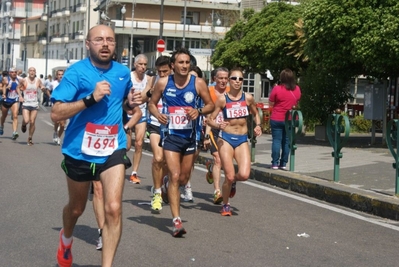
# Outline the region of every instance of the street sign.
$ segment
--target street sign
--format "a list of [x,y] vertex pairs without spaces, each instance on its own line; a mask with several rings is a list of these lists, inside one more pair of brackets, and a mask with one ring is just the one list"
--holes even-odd
[[163,39],[159,39],[157,42],[157,51],[161,53],[161,52],[165,51],[165,41]]

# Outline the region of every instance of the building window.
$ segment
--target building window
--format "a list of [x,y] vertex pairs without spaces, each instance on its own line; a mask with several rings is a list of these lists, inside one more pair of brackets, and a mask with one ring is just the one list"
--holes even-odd
[[[178,38],[167,38],[166,43],[166,50],[174,50],[182,47],[182,39]],[[189,49],[192,48],[201,48],[201,40],[197,39],[185,39],[185,47]]]
[[[200,13],[198,12],[186,12],[186,25],[199,25],[199,21]],[[184,9],[181,14],[181,24],[184,24]]]
[[251,94],[254,95],[255,89],[255,74],[253,73],[244,73],[243,91]]
[[270,81],[267,79],[262,79],[261,86],[262,86],[261,91],[261,98],[268,98],[269,96],[270,88],[271,84],[270,86]]

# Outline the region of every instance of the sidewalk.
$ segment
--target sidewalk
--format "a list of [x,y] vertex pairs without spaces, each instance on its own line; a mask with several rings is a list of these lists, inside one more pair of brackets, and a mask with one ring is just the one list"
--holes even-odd
[[[252,172],[250,178],[325,201],[394,220],[399,220],[399,197],[395,197],[395,170],[392,166],[394,159],[388,148],[382,146],[382,137],[377,135],[375,145],[370,145],[372,135],[362,135],[350,136],[348,141],[341,151],[343,156],[340,160],[339,182],[334,182],[334,159],[331,154],[333,150],[328,141],[315,141],[313,136],[300,137],[297,141],[297,149],[295,153],[295,164],[294,171],[271,170],[271,143],[272,139],[270,134],[263,134],[257,141],[255,153],[255,161],[252,165]],[[203,165],[212,156],[207,152],[201,152],[196,162]],[[145,149],[150,150],[149,144],[145,144]]]

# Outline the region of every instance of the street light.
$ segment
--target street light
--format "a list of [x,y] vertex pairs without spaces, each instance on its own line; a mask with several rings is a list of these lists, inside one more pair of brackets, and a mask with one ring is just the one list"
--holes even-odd
[[183,41],[182,46],[184,49],[185,45],[185,35],[186,21],[187,11],[186,2],[188,1],[184,0],[184,10],[183,21],[184,19],[183,24]]
[[124,4],[123,7],[121,9],[122,18],[123,22],[123,29],[124,27],[124,16],[126,12],[126,9]]
[[45,64],[45,78],[47,78],[48,63],[49,49],[49,18],[50,12],[49,3],[47,2],[46,1],[44,13],[42,16],[42,21],[46,21],[46,47]]
[[[160,23],[159,35],[159,39],[162,39],[163,37],[163,28],[164,20],[163,22],[164,10],[164,0],[161,0],[160,13],[160,18],[159,25]],[[159,2],[159,0],[154,0],[155,2]]]
[[132,3],[132,21],[131,32],[130,49],[130,55],[129,66],[130,72],[132,69],[132,65],[134,53],[133,52],[133,38],[134,22],[134,9],[136,4],[136,0],[133,0]]
[[[7,1],[6,4],[6,16],[10,16],[9,24],[10,22],[11,23],[10,9],[12,4],[11,1]],[[5,37],[7,38],[9,37],[8,30],[9,29],[5,29],[6,32]],[[7,65],[7,62],[9,65],[9,60],[6,61],[6,65]],[[8,39],[8,43],[11,43],[10,39]],[[9,59],[8,56],[9,55],[6,55],[7,59]],[[7,69],[10,67],[8,66],[6,66]],[[8,54],[8,50],[7,48],[7,52]],[[9,25],[10,28],[10,23]],[[8,44],[7,45],[8,47]]]
[[11,16],[9,20],[10,23],[9,27],[11,31],[12,29],[12,46],[11,50],[12,48],[11,57],[11,64],[10,68],[11,67],[15,66],[13,65],[14,51],[14,44],[15,34],[15,30],[13,25],[14,21],[14,18]]

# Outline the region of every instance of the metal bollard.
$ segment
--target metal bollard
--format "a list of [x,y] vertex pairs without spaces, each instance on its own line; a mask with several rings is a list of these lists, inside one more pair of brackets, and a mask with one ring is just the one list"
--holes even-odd
[[[398,152],[399,144],[398,139],[399,141],[399,120],[397,119],[393,119],[388,122],[386,130],[386,137],[387,145],[395,161],[395,163],[393,163],[393,167],[396,171],[395,184],[395,195],[399,197],[399,160],[397,152]],[[396,147],[393,147],[395,143]]]
[[[347,141],[349,136],[350,129],[350,125],[348,117],[341,115],[341,109],[336,109],[334,114],[329,115],[327,123],[327,136],[331,146],[333,147],[332,157],[334,157],[334,181],[339,182],[339,163],[342,156],[341,150]],[[345,134],[342,138],[341,135],[343,133]]]
[[285,129],[287,134],[289,138],[290,156],[290,163],[289,165],[290,171],[294,171],[295,167],[295,150],[297,149],[296,142],[296,138],[302,131],[303,121],[303,117],[301,111],[297,110],[297,106],[293,106],[291,110],[287,111],[285,117]]
[[[248,139],[249,137],[251,145],[250,147],[251,159],[252,164],[254,162],[255,162],[255,152],[256,141],[257,143],[256,137],[254,134],[255,123],[254,121],[254,117],[251,113],[251,115],[247,117]],[[258,107],[259,117],[262,113],[262,111]]]

